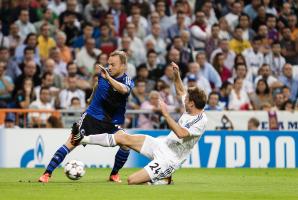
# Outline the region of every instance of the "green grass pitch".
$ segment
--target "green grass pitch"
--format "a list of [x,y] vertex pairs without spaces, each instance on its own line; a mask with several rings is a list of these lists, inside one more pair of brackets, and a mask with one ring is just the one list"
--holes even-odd
[[[111,183],[106,181],[110,169],[88,169],[84,177],[78,181],[67,180],[60,167],[53,175],[51,182],[47,184],[35,182],[43,170],[41,169],[0,169],[0,200],[31,200],[35,199],[42,200],[46,199],[51,200],[55,199],[64,200],[96,200],[94,199],[105,200],[113,199],[120,200],[131,200],[138,199],[142,200],[151,199],[171,200],[178,199],[188,200],[192,199],[213,200],[229,200],[234,199],[241,200],[245,199],[262,200],[268,199],[273,200],[277,200],[298,199],[298,169],[180,169],[173,175],[174,185],[162,186],[149,186],[145,185],[133,186],[126,185],[125,181],[120,184]],[[130,174],[138,169],[125,169],[121,171],[122,178],[125,180],[129,174]]]

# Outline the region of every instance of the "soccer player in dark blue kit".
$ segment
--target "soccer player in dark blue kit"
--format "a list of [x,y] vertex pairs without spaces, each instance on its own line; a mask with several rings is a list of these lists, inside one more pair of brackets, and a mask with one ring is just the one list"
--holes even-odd
[[[127,59],[125,52],[121,51],[116,51],[111,53],[108,60],[108,71],[100,65],[101,71],[98,75],[98,81],[94,88],[90,98],[90,104],[87,109],[78,122],[73,124],[72,133],[65,144],[60,147],[53,156],[44,173],[39,179],[39,182],[47,183],[49,180],[53,171],[62,163],[67,154],[71,152],[77,145],[80,141],[74,136],[79,132],[85,135],[93,135],[105,133],[113,134],[119,130],[119,125],[123,124],[125,119],[126,103],[131,90],[134,85],[132,81],[125,73],[126,69]],[[115,162],[109,180],[116,182],[121,182],[121,180],[118,172],[124,165],[129,155],[129,149],[125,147],[120,147],[115,157]]]

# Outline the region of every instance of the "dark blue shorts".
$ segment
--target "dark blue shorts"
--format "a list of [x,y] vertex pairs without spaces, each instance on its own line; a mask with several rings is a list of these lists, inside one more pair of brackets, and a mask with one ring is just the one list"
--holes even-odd
[[79,131],[84,135],[88,136],[89,135],[103,134],[104,133],[113,134],[120,130],[122,130],[119,126],[108,122],[98,120],[90,115],[86,113],[84,113],[81,117],[78,123],[79,127]]

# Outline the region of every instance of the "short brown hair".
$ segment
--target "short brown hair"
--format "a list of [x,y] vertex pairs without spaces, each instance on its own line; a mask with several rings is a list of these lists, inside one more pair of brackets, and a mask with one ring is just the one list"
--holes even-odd
[[203,109],[205,106],[207,101],[207,97],[205,91],[197,87],[193,87],[188,89],[189,101],[193,101],[195,105],[196,108],[199,109]]
[[125,65],[127,64],[127,57],[125,52],[124,51],[120,51],[118,50],[113,52],[109,55],[112,56],[119,56],[121,63]]

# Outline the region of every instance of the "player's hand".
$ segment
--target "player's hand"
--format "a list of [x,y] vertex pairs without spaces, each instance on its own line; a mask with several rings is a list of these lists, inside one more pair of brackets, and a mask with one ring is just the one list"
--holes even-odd
[[179,67],[175,62],[171,62],[171,66],[173,67],[174,75],[176,77],[180,76]]
[[164,101],[160,98],[159,101],[159,109],[164,116],[168,114],[169,114],[167,108],[167,106]]
[[99,65],[95,65],[101,69],[101,75],[104,79],[108,79],[110,75],[109,74],[107,70],[101,65],[97,64]]

